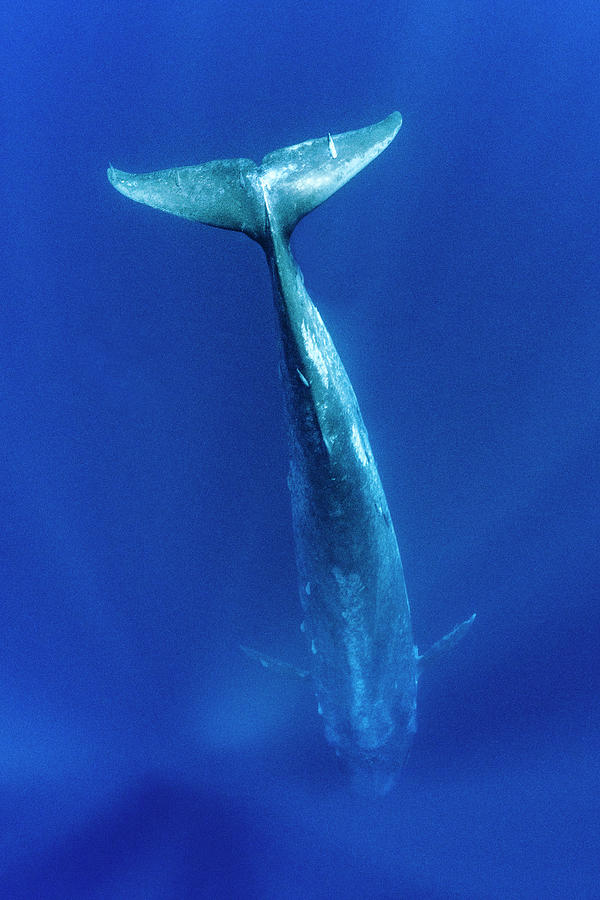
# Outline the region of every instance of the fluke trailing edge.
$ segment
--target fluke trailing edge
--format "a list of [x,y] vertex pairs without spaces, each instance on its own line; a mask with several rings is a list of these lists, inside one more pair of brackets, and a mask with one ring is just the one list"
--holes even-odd
[[[108,178],[116,189],[132,199],[183,217],[222,228],[241,231],[262,245],[268,260],[281,339],[281,367],[289,432],[290,460],[289,480],[300,594],[313,683],[327,738],[358,784],[380,794],[388,790],[405,759],[416,727],[417,680],[423,664],[455,643],[473,622],[473,615],[420,657],[413,642],[409,607],[398,546],[385,497],[353,388],[319,313],[307,293],[301,273],[290,251],[289,238],[298,221],[342,186],[388,146],[402,125],[397,111],[379,123],[359,130],[314,139],[270,153],[259,166],[247,159],[222,160],[135,176],[109,167]],[[244,647],[249,656],[278,671],[304,676],[309,673]]]

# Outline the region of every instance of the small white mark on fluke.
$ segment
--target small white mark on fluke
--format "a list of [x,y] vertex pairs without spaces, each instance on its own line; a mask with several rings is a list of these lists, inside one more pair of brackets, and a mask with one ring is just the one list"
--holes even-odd
[[332,158],[336,159],[338,155],[337,153],[337,149],[334,142],[333,137],[329,131],[327,136],[329,152]]

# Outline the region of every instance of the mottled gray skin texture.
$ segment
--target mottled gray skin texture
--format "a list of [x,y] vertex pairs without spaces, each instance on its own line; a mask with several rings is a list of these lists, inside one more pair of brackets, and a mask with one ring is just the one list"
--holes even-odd
[[304,611],[304,629],[309,643],[313,681],[328,740],[351,767],[389,773],[401,766],[416,726],[417,666],[411,631],[410,614],[399,551],[385,497],[353,388],[319,313],[309,297],[286,240],[276,232],[267,250],[281,337],[282,376],[289,433],[290,457],[289,480],[301,601]]
[[[132,175],[109,168],[109,181],[124,195],[165,211],[218,227],[242,231],[263,246],[269,265],[281,341],[281,369],[290,440],[290,488],[300,594],[313,683],[326,735],[359,784],[370,791],[386,792],[405,759],[416,727],[416,699],[419,658],[412,638],[410,614],[398,545],[366,431],[352,386],[320,315],[311,300],[290,249],[289,238],[298,221],[376,157],[394,138],[403,120],[397,112],[368,128],[308,141],[270,153],[259,167],[249,159],[221,160],[198,166],[169,169],[144,175]],[[246,652],[268,667],[290,672],[295,668],[246,648]],[[432,649],[430,656],[451,645],[471,623],[469,619]]]

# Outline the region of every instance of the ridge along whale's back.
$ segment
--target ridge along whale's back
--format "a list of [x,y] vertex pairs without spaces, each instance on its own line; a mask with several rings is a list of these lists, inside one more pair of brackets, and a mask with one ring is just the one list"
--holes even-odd
[[212,161],[202,165],[172,168],[145,174],[132,174],[109,167],[107,172],[109,180],[116,189],[129,198],[169,213],[216,227],[243,232],[263,246],[268,239],[269,232],[275,228],[288,238],[299,220],[329,197],[383,151],[395,137],[402,123],[400,112],[394,112],[384,120],[361,129],[314,139],[277,150],[264,157],[260,166],[245,158]]

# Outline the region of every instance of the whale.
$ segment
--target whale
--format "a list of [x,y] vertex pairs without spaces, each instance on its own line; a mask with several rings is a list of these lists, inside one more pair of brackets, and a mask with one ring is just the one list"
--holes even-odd
[[109,167],[108,180],[123,196],[189,220],[245,233],[263,248],[270,270],[280,346],[280,369],[289,442],[289,488],[303,632],[306,638],[307,662],[303,669],[250,648],[241,648],[265,667],[311,680],[327,740],[359,791],[379,795],[389,792],[405,763],[416,729],[417,687],[420,674],[431,661],[455,645],[474,621],[473,614],[421,655],[414,644],[410,608],[397,539],[368,436],[353,387],[322,318],[305,287],[304,279],[290,247],[290,237],[298,222],[352,178],[389,146],[401,127],[403,117],[396,111],[381,121],[359,129],[315,138],[271,152],[258,164],[248,158],[224,159],[137,175]]

